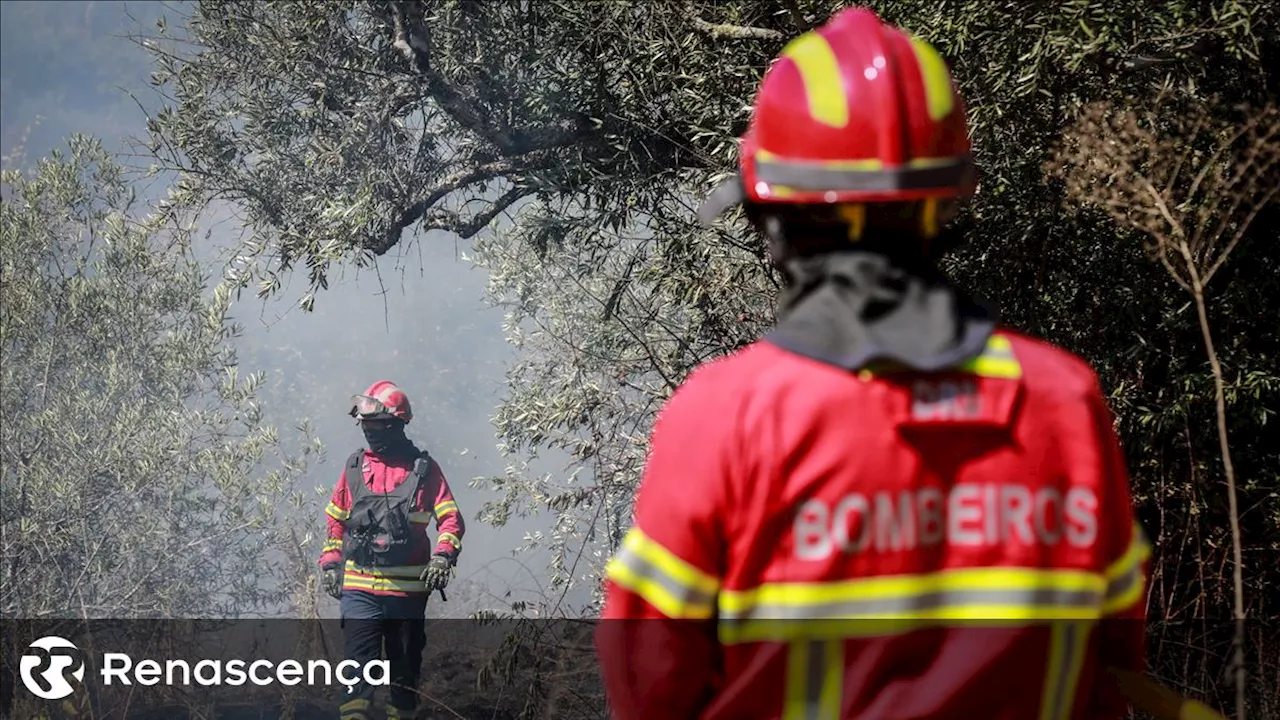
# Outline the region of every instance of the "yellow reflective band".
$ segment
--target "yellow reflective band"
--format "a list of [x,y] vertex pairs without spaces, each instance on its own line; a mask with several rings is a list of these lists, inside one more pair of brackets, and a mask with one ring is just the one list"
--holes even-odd
[[1017,379],[1022,376],[1021,367],[1013,353],[1011,341],[1003,335],[993,334],[989,338],[986,346],[982,354],[958,366],[959,370],[972,373],[981,376]]
[[[766,584],[750,590],[722,590],[719,603],[721,614],[728,618],[740,618],[755,614],[761,609],[781,611],[785,614],[770,617],[802,619],[829,617],[851,617],[843,613],[806,614],[802,615],[787,614],[787,609],[802,608],[825,610],[830,606],[857,603],[877,604],[892,608],[922,596],[973,591],[1003,593],[1023,593],[1043,590],[1100,598],[1106,583],[1098,574],[1074,570],[1046,570],[1015,568],[973,568],[943,571],[930,574],[887,576],[828,583],[782,583]],[[874,609],[862,617],[897,617],[893,608],[888,615]]]
[[372,704],[370,700],[364,699],[354,699],[343,703],[339,706],[340,716],[343,720],[368,720],[368,716],[364,712],[372,709]]
[[434,511],[437,517],[442,518],[451,513],[458,512],[458,507],[455,501],[445,501],[435,506]]
[[820,641],[794,641],[789,643],[783,720],[815,720],[840,717],[844,664],[843,641],[838,640]]
[[349,573],[344,577],[343,588],[347,589],[377,591],[392,591],[408,593],[426,593],[425,583],[418,579],[413,580],[389,578],[372,578],[354,577]]
[[322,552],[328,552],[342,549],[342,539],[330,538],[322,545]]
[[1227,720],[1224,716],[1215,711],[1208,706],[1198,701],[1188,699],[1183,702],[1179,709],[1179,720]]
[[[951,370],[987,377],[1010,379],[1016,379],[1022,377],[1022,368],[1012,350],[1012,344],[1008,337],[994,332],[989,338],[983,352],[978,356],[956,366]],[[886,375],[909,371],[909,368],[891,362],[871,363],[863,370],[874,375]]]
[[911,36],[911,45],[919,67],[929,115],[935,121],[940,121],[954,110],[954,95],[949,71],[944,60],[932,45],[919,38]]
[[452,533],[445,532],[439,534],[437,542],[442,541],[448,542],[451,545],[457,550],[460,550],[462,546],[460,539]]
[[326,508],[326,512],[327,514],[340,522],[345,522],[349,516],[349,511],[341,508],[331,501]]
[[1072,715],[1075,695],[1091,627],[1090,623],[1080,622],[1060,623],[1052,624],[1049,654],[1047,661],[1045,682],[1041,698],[1040,720],[1068,720]]
[[848,123],[848,102],[838,61],[828,41],[816,32],[809,32],[799,36],[786,45],[779,56],[792,60],[804,85],[810,115],[819,122],[835,128],[845,128]]
[[715,613],[715,598],[720,586],[720,581],[684,561],[648,537],[638,527],[633,527],[625,537],[621,548],[606,566],[606,576],[619,585],[639,595],[666,615],[673,618],[709,618]]
[[1102,612],[1109,615],[1125,611],[1140,600],[1145,589],[1145,576],[1142,565],[1150,558],[1151,547],[1141,526],[1135,522],[1132,531],[1132,539],[1129,547],[1121,558],[1104,570],[1104,577],[1107,582]]
[[1100,575],[1082,571],[1003,568],[951,570],[925,575],[882,577],[832,583],[775,583],[741,591],[722,590],[719,597],[720,637],[726,643],[793,639],[799,637],[875,636],[903,632],[920,627],[964,621],[1022,622],[1061,619],[1098,619],[1107,581]]
[[801,720],[807,716],[808,706],[807,680],[808,670],[808,648],[812,643],[805,641],[794,641],[789,643],[787,659],[786,679],[783,716],[784,720]]
[[432,521],[434,516],[432,512],[411,512],[408,518],[411,523],[428,524]]
[[412,578],[417,579],[427,567],[426,565],[392,566],[373,568],[357,565],[351,560],[347,560],[346,567],[348,575],[355,573],[372,577],[401,578]]

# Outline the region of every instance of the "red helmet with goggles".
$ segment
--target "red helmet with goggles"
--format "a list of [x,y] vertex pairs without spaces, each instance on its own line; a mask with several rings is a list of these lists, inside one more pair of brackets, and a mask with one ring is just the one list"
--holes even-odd
[[392,382],[383,380],[374,383],[362,394],[353,395],[351,399],[351,408],[348,413],[359,420],[396,419],[409,423],[412,418],[412,410],[406,394]]

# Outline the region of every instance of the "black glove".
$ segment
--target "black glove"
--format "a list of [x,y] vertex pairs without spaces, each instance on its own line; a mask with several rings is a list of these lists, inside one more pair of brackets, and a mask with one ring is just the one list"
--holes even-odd
[[442,554],[436,554],[430,560],[427,567],[420,576],[426,587],[428,592],[442,589],[446,587],[453,573],[453,567],[454,563],[452,559]]
[[326,593],[335,599],[340,599],[342,592],[343,573],[340,567],[334,566],[323,569],[323,582]]

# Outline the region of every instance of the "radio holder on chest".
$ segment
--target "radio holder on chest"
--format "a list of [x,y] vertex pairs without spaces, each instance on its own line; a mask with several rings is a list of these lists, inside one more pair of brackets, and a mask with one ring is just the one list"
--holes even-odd
[[416,459],[412,472],[404,481],[388,492],[375,492],[369,486],[363,471],[364,448],[349,456],[346,467],[347,486],[352,498],[344,535],[343,548],[344,559],[353,561],[356,565],[373,568],[407,565],[413,550],[413,529],[410,517],[414,511],[419,489],[430,473],[434,461],[425,451]]

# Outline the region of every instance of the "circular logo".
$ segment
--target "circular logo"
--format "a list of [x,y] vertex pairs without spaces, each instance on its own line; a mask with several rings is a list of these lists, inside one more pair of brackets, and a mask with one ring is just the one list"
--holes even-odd
[[34,651],[20,657],[20,672],[23,683],[30,692],[43,699],[56,700],[70,696],[74,690],[67,678],[68,674],[78,682],[84,679],[84,663],[78,647],[66,639],[55,636],[45,636],[31,643],[28,649]]

